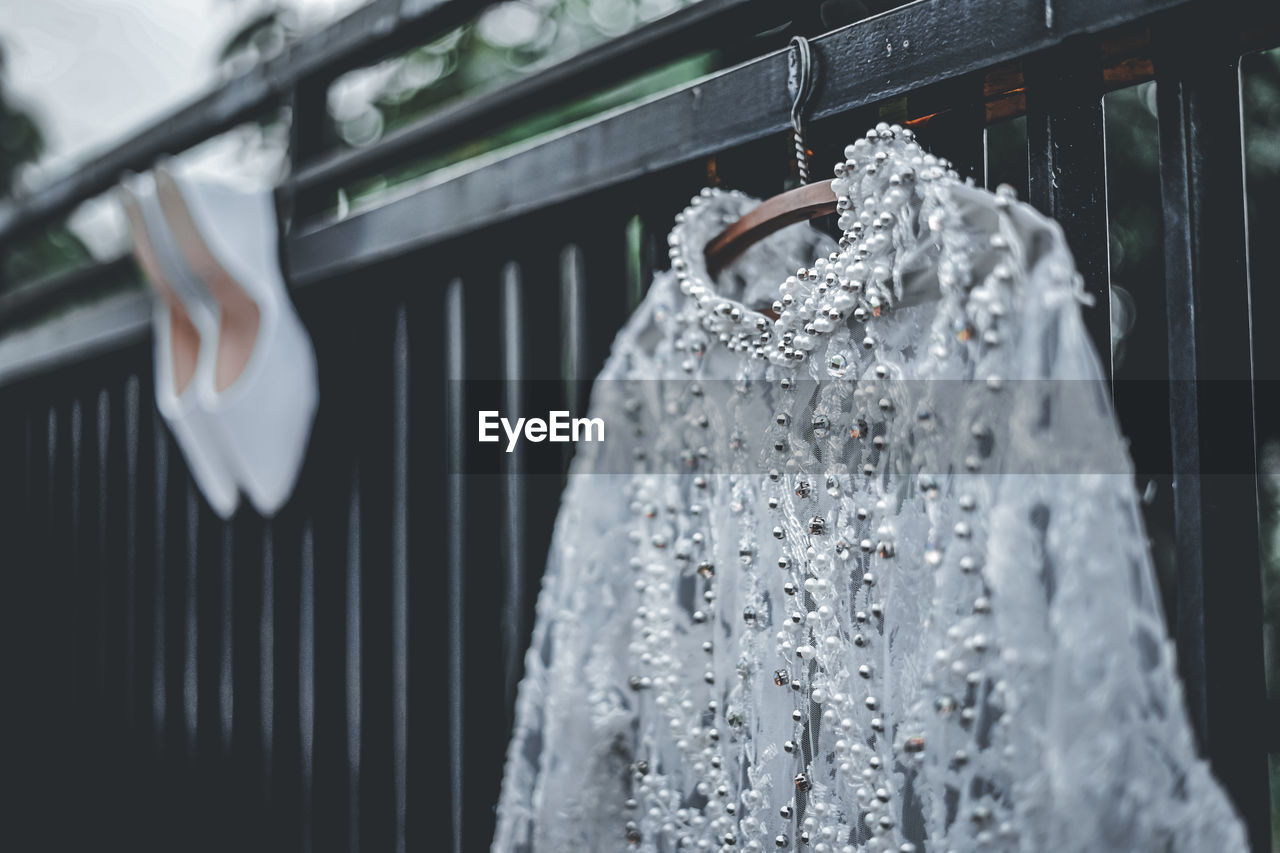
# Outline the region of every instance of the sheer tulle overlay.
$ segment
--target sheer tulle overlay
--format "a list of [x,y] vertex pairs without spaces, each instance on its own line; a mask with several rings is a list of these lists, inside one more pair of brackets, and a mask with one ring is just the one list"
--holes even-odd
[[701,248],[756,202],[740,194],[707,189],[679,217],[671,237],[672,263],[620,334],[594,392],[590,411],[609,425],[605,443],[579,445],[544,577],[499,807],[494,851],[700,850],[927,851],[1245,851],[1239,820],[1196,750],[1162,617],[1130,466],[1080,314],[1081,286],[1058,226],[1010,197],[966,186],[900,129],[881,126],[848,148],[834,180],[844,237],[838,244],[806,224],[791,226],[752,248],[714,282],[707,276]]

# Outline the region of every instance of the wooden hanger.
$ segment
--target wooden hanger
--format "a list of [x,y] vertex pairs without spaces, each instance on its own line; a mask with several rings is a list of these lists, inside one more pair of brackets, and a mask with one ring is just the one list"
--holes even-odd
[[829,215],[836,211],[836,196],[827,181],[809,185],[809,166],[802,121],[804,107],[813,89],[812,56],[808,40],[802,36],[794,36],[790,43],[794,49],[789,55],[789,72],[788,87],[793,96],[791,115],[797,163],[802,186],[770,198],[729,226],[706,245],[704,252],[708,273],[714,277],[753,244],[789,225]]
[[765,201],[732,224],[706,245],[705,252],[708,273],[713,278],[752,245],[789,225],[830,215],[836,211],[837,198],[829,182],[807,184],[772,197]]

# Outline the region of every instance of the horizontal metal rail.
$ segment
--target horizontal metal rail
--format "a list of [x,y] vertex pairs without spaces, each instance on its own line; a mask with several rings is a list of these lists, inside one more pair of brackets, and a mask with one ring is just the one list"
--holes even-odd
[[[341,221],[307,228],[287,241],[288,262],[294,284],[303,284],[346,272],[633,179],[783,131],[790,123],[790,102],[786,94],[787,58],[784,50],[719,73],[658,98],[585,123],[541,142],[437,172],[422,184],[406,188],[395,199]],[[1118,0],[1081,4],[1040,4],[1017,0],[922,0],[834,31],[812,42],[821,72],[810,106],[813,119],[822,119],[1049,49],[1072,37],[1097,32],[1190,5],[1196,0]]]
[[122,255],[90,266],[36,280],[7,292],[0,293],[0,330],[17,325],[64,302],[83,296],[89,291],[103,283],[125,277],[137,268],[131,255]]
[[300,198],[318,191],[330,190],[421,155],[433,145],[490,130],[532,114],[583,92],[585,88],[599,90],[696,49],[748,39],[761,29],[787,22],[793,10],[772,0],[704,0],[521,79],[492,90],[479,92],[438,108],[419,121],[395,131],[370,147],[338,152],[300,168],[286,181],[285,188]]
[[63,365],[80,362],[95,356],[116,350],[146,338],[151,333],[152,301],[144,292],[134,291],[103,298],[88,305],[75,308],[31,328],[0,336],[0,389],[28,378],[42,375]]
[[374,0],[325,29],[297,43],[282,54],[229,81],[162,118],[88,163],[78,166],[75,173],[28,198],[0,203],[0,246],[72,212],[77,205],[112,188],[125,172],[147,170],[160,155],[176,154],[284,103],[301,83],[312,79],[329,80],[359,65],[371,63],[400,50],[428,40],[461,23],[493,0]]

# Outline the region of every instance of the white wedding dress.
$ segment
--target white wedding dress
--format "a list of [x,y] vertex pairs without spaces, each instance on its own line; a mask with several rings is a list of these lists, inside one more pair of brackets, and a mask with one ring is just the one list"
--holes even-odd
[[1127,456],[1080,316],[1081,286],[1059,228],[1024,204],[962,184],[901,129],[882,125],[848,148],[834,180],[845,238],[838,245],[807,225],[792,226],[759,243],[712,282],[701,251],[710,238],[757,203],[741,194],[706,189],[679,218],[670,238],[673,260],[619,336],[594,390],[590,414],[608,423],[605,443],[579,445],[546,570],[499,806],[494,851],[720,850],[905,851],[1238,851],[1247,849],[1241,824],[1195,748],[1162,616]]

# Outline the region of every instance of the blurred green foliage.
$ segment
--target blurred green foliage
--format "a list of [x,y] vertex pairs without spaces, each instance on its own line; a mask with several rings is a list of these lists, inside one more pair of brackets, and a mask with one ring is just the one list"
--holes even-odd
[[[436,39],[367,68],[358,69],[339,78],[330,91],[328,107],[332,139],[342,146],[368,146],[390,132],[461,96],[476,94],[558,61],[695,1],[691,0],[511,0],[485,9],[477,17]],[[269,0],[268,6],[256,8],[227,40],[218,61],[231,72],[266,59],[303,35],[295,13],[286,0]],[[581,117],[581,106],[564,108],[560,115],[538,121],[528,129],[531,133]],[[671,82],[667,74],[645,89],[632,86],[627,97],[637,98]]]
[[15,101],[5,84],[7,73],[6,53],[4,45],[0,43],[0,196],[8,197],[12,195],[18,172],[23,165],[33,162],[43,153],[45,142],[39,127],[31,113]]
[[[336,79],[327,99],[326,147],[362,147],[454,100],[492,90],[689,4],[696,0],[511,0],[489,7],[469,21],[434,40],[369,67],[357,69]],[[625,83],[595,91],[542,112],[517,119],[473,138],[462,138],[388,172],[343,188],[331,201],[339,214],[396,186],[452,164],[516,143],[697,78],[715,68],[715,56],[706,50],[651,70]],[[270,57],[303,34],[287,0],[268,0],[269,6],[256,8],[229,38],[219,60],[229,74]]]
[[[20,187],[24,168],[38,160],[45,153],[45,138],[34,115],[12,95],[8,88],[5,46],[0,42],[0,198],[12,198]],[[30,239],[20,241],[6,252],[0,276],[0,291],[11,282],[23,282],[69,269],[86,262],[91,256],[84,244],[64,226],[60,225]]]

